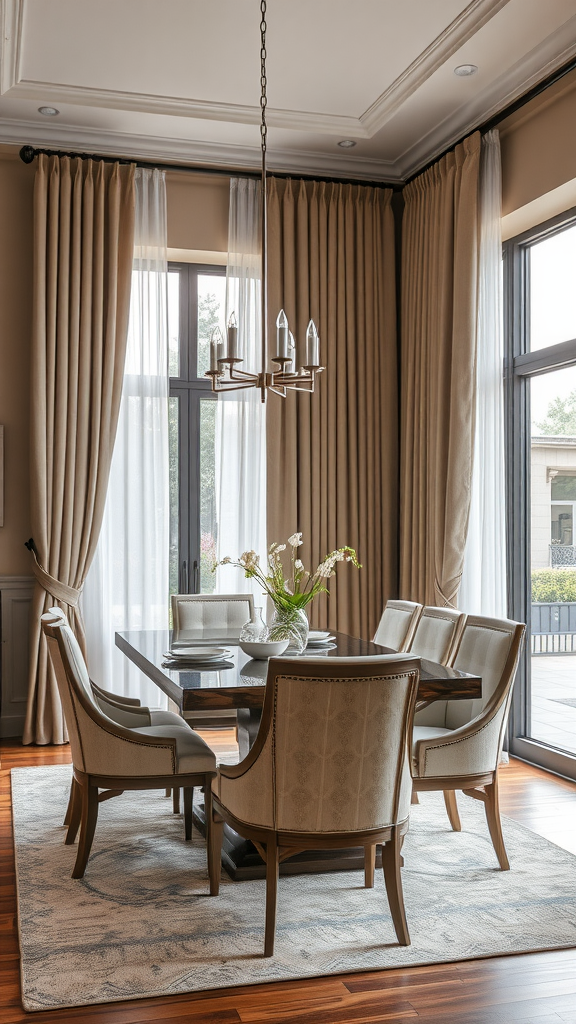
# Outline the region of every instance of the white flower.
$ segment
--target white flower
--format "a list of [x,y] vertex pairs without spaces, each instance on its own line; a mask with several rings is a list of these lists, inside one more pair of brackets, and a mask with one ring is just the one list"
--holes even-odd
[[287,543],[294,547],[297,547],[303,544],[302,536],[302,532],[297,532],[299,533],[295,533],[289,538]]
[[230,556],[225,556],[220,563],[221,565],[230,564],[231,562],[232,561]]
[[304,567],[302,562],[300,559],[296,559],[294,563],[294,567],[298,570],[302,570]]

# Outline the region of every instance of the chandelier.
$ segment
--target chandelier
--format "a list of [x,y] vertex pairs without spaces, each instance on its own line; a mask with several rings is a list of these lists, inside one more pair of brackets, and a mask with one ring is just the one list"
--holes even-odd
[[266,115],[267,98],[266,51],[266,0],[261,0],[260,6],[261,68],[261,95],[260,99],[261,115],[260,135],[261,141],[261,196],[262,208],[261,225],[262,271],[261,294],[261,370],[257,373],[248,372],[238,367],[243,360],[239,353],[238,328],[235,313],[231,313],[228,323],[226,342],[218,326],[212,331],[210,342],[210,368],[204,375],[211,378],[212,392],[230,391],[254,387],[261,391],[261,400],[265,403],[268,390],[285,398],[288,390],[313,392],[315,388],[315,377],[324,369],[319,364],[319,335],[313,320],[309,321],[306,335],[305,364],[295,369],[296,349],[294,339],[284,310],[280,311],[276,323],[277,330],[276,353],[271,359],[279,369],[268,372],[267,287],[267,204],[266,171],[267,128]]

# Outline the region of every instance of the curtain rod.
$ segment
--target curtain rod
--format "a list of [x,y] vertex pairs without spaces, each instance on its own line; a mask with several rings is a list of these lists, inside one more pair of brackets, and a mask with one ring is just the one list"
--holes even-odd
[[484,134],[498,126],[503,121],[560,80],[576,68],[576,56],[551,74],[490,118],[469,131],[445,150],[424,165],[417,171],[406,179],[405,184],[408,184],[425,172],[456,146],[462,142],[474,132],[479,131]]
[[[32,163],[36,156],[41,155],[87,159],[104,162],[118,163],[122,165],[134,164],[138,167],[203,175],[215,175],[229,177],[235,176],[259,180],[262,174],[258,171],[244,170],[233,168],[214,168],[201,165],[188,165],[154,162],[107,155],[51,149],[28,145],[21,147],[19,154],[22,161],[26,164]],[[276,178],[363,185],[369,187],[388,188],[398,192],[403,186],[400,182],[390,183],[381,181],[308,174],[295,174],[271,171],[267,176]]]

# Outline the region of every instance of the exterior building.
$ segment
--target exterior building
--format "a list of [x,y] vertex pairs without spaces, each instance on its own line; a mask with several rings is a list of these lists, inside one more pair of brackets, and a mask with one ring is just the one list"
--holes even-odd
[[531,564],[533,569],[576,565],[576,437],[531,437]]

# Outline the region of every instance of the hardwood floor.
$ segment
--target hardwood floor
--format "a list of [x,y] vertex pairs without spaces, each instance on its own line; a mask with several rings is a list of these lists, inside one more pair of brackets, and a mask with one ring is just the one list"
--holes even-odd
[[[69,763],[69,747],[26,747],[6,740],[0,749],[0,1024],[16,1024],[25,1020],[40,1024],[64,1021],[73,1024],[137,1024],[156,1021],[184,1024],[357,1024],[414,1020],[422,1024],[576,1024],[576,950],[520,955],[415,968],[347,975],[155,999],[139,1000],[26,1015],[20,1004],[13,851],[11,834],[10,769],[18,766]],[[514,760],[501,770],[501,803],[503,812],[576,854],[576,785]]]

